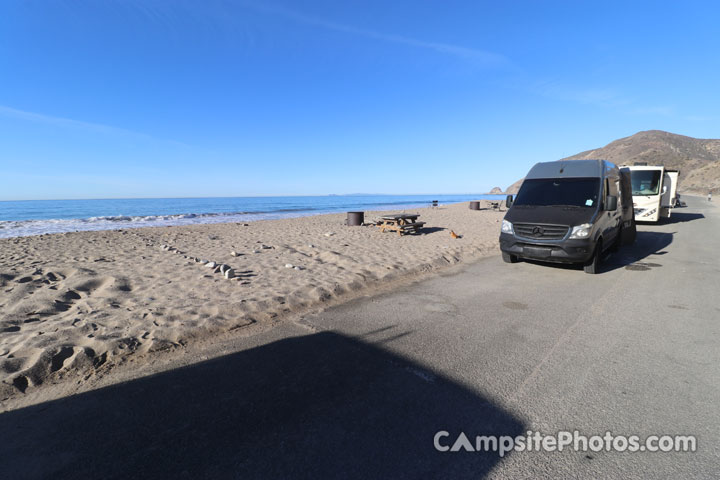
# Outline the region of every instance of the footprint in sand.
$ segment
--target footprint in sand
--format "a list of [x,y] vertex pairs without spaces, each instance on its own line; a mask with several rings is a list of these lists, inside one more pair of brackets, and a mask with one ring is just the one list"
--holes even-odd
[[46,275],[47,279],[52,282],[55,282],[59,280],[59,277],[55,274],[52,272],[48,272]]
[[59,370],[64,366],[66,361],[75,355],[77,353],[73,347],[61,347],[59,351],[52,357],[51,362],[51,372],[55,372]]

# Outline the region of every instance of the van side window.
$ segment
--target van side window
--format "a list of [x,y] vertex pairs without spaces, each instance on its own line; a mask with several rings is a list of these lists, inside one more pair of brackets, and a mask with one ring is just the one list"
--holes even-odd
[[618,197],[618,203],[619,205],[621,200],[618,195],[618,182],[606,177],[604,183],[603,206],[607,196],[614,196]]
[[618,196],[618,181],[610,179],[607,179],[609,187],[608,191],[608,195],[614,196]]

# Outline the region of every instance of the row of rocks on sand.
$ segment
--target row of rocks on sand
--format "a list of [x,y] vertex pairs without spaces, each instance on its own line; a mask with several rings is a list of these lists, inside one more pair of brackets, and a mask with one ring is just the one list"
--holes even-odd
[[[231,279],[235,278],[235,273],[233,268],[228,265],[191,256],[186,255],[175,247],[165,244],[161,245],[162,250],[177,254],[190,261],[202,264],[208,268],[212,269],[213,273],[219,273],[227,279]],[[297,266],[287,263],[284,267],[299,270],[304,270],[302,266]],[[232,251],[231,256],[236,257],[241,256],[236,251]],[[262,249],[273,249],[273,247],[262,245]],[[260,250],[254,250],[253,253],[260,253]],[[313,249],[314,245],[308,245]]]
[[[162,250],[171,252],[180,255],[184,258],[203,265],[207,268],[212,269],[213,273],[219,273],[227,279],[231,279],[235,278],[235,271],[228,265],[206,260],[191,256],[186,255],[175,247],[164,244],[160,246]],[[238,255],[236,254],[232,256]]]

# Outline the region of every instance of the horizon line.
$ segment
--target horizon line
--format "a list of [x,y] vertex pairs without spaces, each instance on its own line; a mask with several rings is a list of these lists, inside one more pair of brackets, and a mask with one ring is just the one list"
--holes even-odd
[[207,199],[230,198],[264,198],[321,197],[337,197],[360,196],[424,196],[437,195],[441,196],[458,195],[501,195],[488,192],[481,193],[477,192],[441,193],[436,192],[432,193],[402,193],[398,194],[378,193],[319,194],[289,195],[282,195],[266,194],[246,196],[191,196],[165,197],[161,196],[155,197],[115,197],[95,198],[91,197],[73,198],[22,199],[0,199],[0,202],[25,202],[58,201],[100,200],[146,200],[169,199],[175,200],[180,199]]

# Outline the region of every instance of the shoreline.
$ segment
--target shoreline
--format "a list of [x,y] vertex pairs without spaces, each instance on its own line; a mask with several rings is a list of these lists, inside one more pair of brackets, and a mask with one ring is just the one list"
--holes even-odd
[[477,200],[501,200],[497,194],[471,194],[443,195],[403,195],[276,197],[243,197],[183,198],[131,199],[40,201],[45,207],[26,207],[27,201],[11,201],[0,214],[0,238],[14,238],[45,234],[128,229],[155,227],[275,220],[354,211],[372,211],[412,209],[428,207],[434,198],[444,205]]
[[[2,410],[16,408],[55,391],[71,394],[107,381],[115,367],[129,362],[142,365],[210,344],[269,331],[287,319],[322,310],[366,295],[379,295],[455,265],[496,253],[501,211],[470,211],[465,203],[417,209],[426,228],[420,235],[400,236],[371,227],[345,227],[345,214],[328,214],[277,220],[263,220],[247,224],[227,223],[54,234],[0,239],[0,304],[3,310],[0,350]],[[230,280],[197,262],[195,257],[230,265],[238,276]],[[367,211],[366,222],[386,212]],[[160,247],[170,244],[179,254]],[[452,239],[450,229],[462,236]]]

